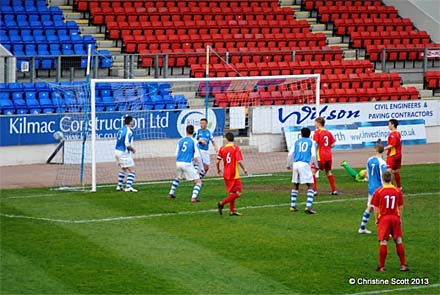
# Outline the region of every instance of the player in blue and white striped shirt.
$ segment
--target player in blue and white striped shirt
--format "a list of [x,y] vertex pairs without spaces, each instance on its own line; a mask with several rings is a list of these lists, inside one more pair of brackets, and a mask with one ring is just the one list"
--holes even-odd
[[170,199],[176,199],[175,192],[180,182],[180,179],[190,180],[194,182],[194,186],[191,199],[191,202],[199,202],[198,195],[202,186],[202,182],[198,173],[194,166],[196,164],[200,165],[200,171],[203,172],[203,168],[200,162],[200,152],[197,146],[197,142],[192,136],[194,132],[194,126],[189,124],[186,128],[186,136],[178,141],[176,152],[176,177],[173,181],[171,187],[168,197]]
[[387,170],[387,163],[383,160],[382,155],[384,151],[384,147],[379,139],[376,144],[375,148],[376,154],[368,159],[367,164],[368,191],[368,196],[367,207],[363,213],[363,215],[360,227],[358,230],[358,233],[363,234],[371,234],[371,231],[366,228],[366,225],[374,208],[371,205],[371,200],[374,193],[377,189],[383,185],[382,180],[382,173]]
[[[299,184],[306,184],[308,188],[306,206],[304,212],[308,214],[315,214],[316,212],[312,209],[312,205],[314,197],[313,182],[314,184],[313,176],[310,164],[312,160],[317,168],[318,164],[316,160],[316,144],[309,138],[312,131],[308,128],[301,128],[301,138],[296,141],[292,146],[288,155],[287,162],[287,169],[292,171],[292,179],[293,187],[291,191],[291,205],[290,210],[293,212],[299,211],[296,207],[296,202],[299,186]],[[293,161],[293,167],[291,166]]]
[[[202,165],[203,163],[203,168],[204,172],[199,173],[202,179],[207,173],[209,169],[210,163],[209,145],[211,142],[217,154],[218,150],[211,132],[207,127],[208,121],[205,117],[200,120],[200,129],[198,129],[196,135],[196,139],[198,143],[198,147],[200,151],[201,159]],[[199,170],[199,168],[196,164],[196,169]]]
[[118,130],[116,143],[115,150],[115,157],[118,164],[121,169],[118,175],[118,184],[116,188],[117,191],[121,191],[123,188],[123,184],[125,176],[127,172],[127,178],[125,192],[137,192],[137,190],[132,187],[135,177],[134,165],[133,155],[136,151],[133,145],[133,133],[131,129],[133,126],[133,118],[130,116],[126,116],[124,120],[124,126]]

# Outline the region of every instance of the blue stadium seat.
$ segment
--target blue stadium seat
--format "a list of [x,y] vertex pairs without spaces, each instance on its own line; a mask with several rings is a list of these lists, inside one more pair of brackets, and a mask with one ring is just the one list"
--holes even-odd
[[60,44],[56,43],[54,44],[50,44],[49,47],[50,54],[53,55],[57,56],[62,55],[60,48]]
[[13,92],[12,95],[12,100],[17,112],[17,114],[26,114],[28,113],[28,109],[26,103],[26,102],[23,98],[23,92]]
[[64,99],[61,95],[60,93],[53,91],[51,93],[53,105],[54,105],[57,113],[65,113],[67,109],[67,107]]
[[103,101],[103,105],[105,106],[105,110],[108,111],[115,111],[116,107],[114,98],[111,96],[104,96],[106,97],[102,97]]
[[37,114],[41,113],[41,109],[40,104],[36,98],[36,94],[35,92],[27,91],[26,93],[25,91],[26,104],[31,114]]
[[49,92],[47,91],[39,91],[38,93],[38,97],[43,113],[52,113],[55,111],[55,107],[52,101],[49,96]]
[[102,68],[110,68],[112,65],[113,61],[109,50],[98,50],[99,60],[99,66]]
[[169,83],[160,83],[158,84],[159,90],[159,94],[163,96],[165,95],[169,95],[170,93],[171,84]]
[[187,108],[187,98],[182,94],[178,94],[174,96],[175,102],[176,103],[178,108],[180,109]]
[[176,107],[175,101],[173,97],[170,95],[163,95],[163,103],[165,104],[165,108],[168,109],[175,109]]
[[143,102],[143,107],[141,107],[145,110],[152,110],[154,107],[154,105],[152,101],[151,100],[150,96],[146,95],[144,95]]
[[65,91],[64,94],[64,99],[67,107],[67,111],[70,112],[79,112],[81,109],[73,91]]
[[35,44],[26,44],[25,47],[25,52],[27,56],[36,56],[37,54],[36,48]]
[[35,88],[34,83],[30,82],[22,82],[21,85],[21,89],[22,87],[24,91],[30,91],[35,90]]
[[103,112],[105,109],[105,105],[104,105],[102,97],[98,95],[96,95],[95,98],[95,111],[98,112]]
[[11,115],[15,113],[15,108],[13,102],[9,99],[1,99],[0,97],[0,112],[5,115]]
[[161,110],[165,109],[165,104],[161,95],[156,94],[149,97],[151,97],[152,104],[153,103],[155,111],[156,110]]
[[72,48],[72,44],[67,43],[63,43],[62,46],[62,54],[65,55],[74,55],[74,52]]
[[46,82],[35,82],[34,85],[35,89],[39,91],[48,91],[49,89],[49,87]]

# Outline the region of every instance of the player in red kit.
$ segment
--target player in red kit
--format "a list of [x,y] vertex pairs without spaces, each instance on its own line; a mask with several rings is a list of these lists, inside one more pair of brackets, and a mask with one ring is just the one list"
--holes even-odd
[[[314,133],[313,139],[317,146],[317,154],[318,166],[320,170],[324,170],[326,174],[330,184],[331,188],[331,195],[338,195],[335,183],[334,177],[331,170],[332,168],[332,153],[331,149],[335,146],[336,141],[332,133],[324,128],[325,124],[325,119],[321,117],[315,118],[315,125],[316,129]],[[317,190],[316,169],[313,170],[314,190],[316,196]]]
[[225,184],[228,195],[227,197],[217,204],[218,210],[221,216],[223,211],[224,206],[228,203],[230,204],[230,216],[238,216],[242,215],[235,210],[235,200],[240,197],[242,190],[242,185],[239,172],[239,166],[246,175],[247,171],[242,162],[243,159],[241,151],[239,147],[233,143],[234,139],[234,135],[229,132],[225,134],[225,136],[227,143],[223,146],[219,150],[216,162],[217,171],[218,175],[222,173],[220,166],[220,162],[223,162],[223,174]]
[[388,127],[390,131],[387,141],[387,145],[384,150],[387,150],[387,161],[386,159],[388,169],[390,169],[393,173],[396,186],[401,189],[402,188],[399,170],[401,168],[402,152],[401,135],[399,131],[397,130],[398,122],[396,119],[390,119],[388,123]]
[[406,264],[404,246],[402,240],[402,234],[401,221],[403,210],[403,198],[402,191],[391,184],[392,179],[392,175],[390,171],[385,171],[382,175],[383,185],[374,192],[371,204],[374,208],[376,223],[378,226],[378,239],[380,244],[379,251],[379,265],[376,270],[382,272],[384,271],[386,257],[387,255],[387,244],[390,236],[394,239],[398,256],[400,260],[400,271],[410,271]]

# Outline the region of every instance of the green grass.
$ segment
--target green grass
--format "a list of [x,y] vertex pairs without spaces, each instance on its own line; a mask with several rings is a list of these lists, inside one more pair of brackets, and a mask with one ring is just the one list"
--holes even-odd
[[[377,264],[378,247],[375,225],[370,220],[369,227],[375,232],[371,235],[358,235],[357,231],[366,202],[366,184],[355,182],[345,171],[335,170],[335,176],[340,195],[336,197],[328,197],[329,187],[325,176],[319,179],[319,196],[315,198],[316,215],[289,212],[290,174],[286,173],[267,177],[243,178],[244,195],[236,202],[244,217],[221,216],[214,210],[216,202],[225,196],[223,182],[219,180],[206,179],[201,194],[202,203],[190,204],[189,199],[192,187],[189,183],[182,183],[176,200],[166,199],[170,183],[138,186],[141,192],[134,194],[113,192],[114,187],[102,188],[96,193],[54,191],[46,189],[2,190],[1,195],[1,294],[274,294],[344,294],[404,288],[392,294],[438,294],[440,290],[439,224],[440,164],[425,165],[406,166],[401,170],[405,192],[405,207],[403,220],[404,242],[411,273],[400,273],[394,243],[390,243],[385,274],[373,271]],[[408,290],[416,285],[349,285],[349,278],[381,279],[402,278],[427,278],[431,287]],[[3,214],[31,217],[37,219],[11,218]],[[305,201],[305,187],[300,192],[299,202]]]

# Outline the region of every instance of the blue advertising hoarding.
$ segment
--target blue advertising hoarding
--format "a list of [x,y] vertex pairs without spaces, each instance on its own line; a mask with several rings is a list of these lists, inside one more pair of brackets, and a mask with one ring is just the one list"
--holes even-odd
[[[62,114],[53,114],[0,116],[0,124],[1,128],[0,141],[0,146],[51,144],[56,142],[52,135],[59,130],[63,133],[66,140],[80,140],[85,129],[90,136],[91,124],[91,120],[80,113],[66,113]],[[197,129],[201,118],[206,117],[205,110],[189,109],[174,111],[165,110],[163,111],[140,111],[123,113],[119,112],[109,112],[97,113],[96,118],[96,133],[98,138],[114,138],[117,130],[123,126],[124,118],[127,115],[131,115],[134,119],[134,133],[136,140],[164,138],[179,138],[185,135],[185,126],[192,123]],[[207,116],[209,121],[208,128],[213,132],[214,136],[219,136],[223,134],[225,119],[224,109],[210,109]]]

